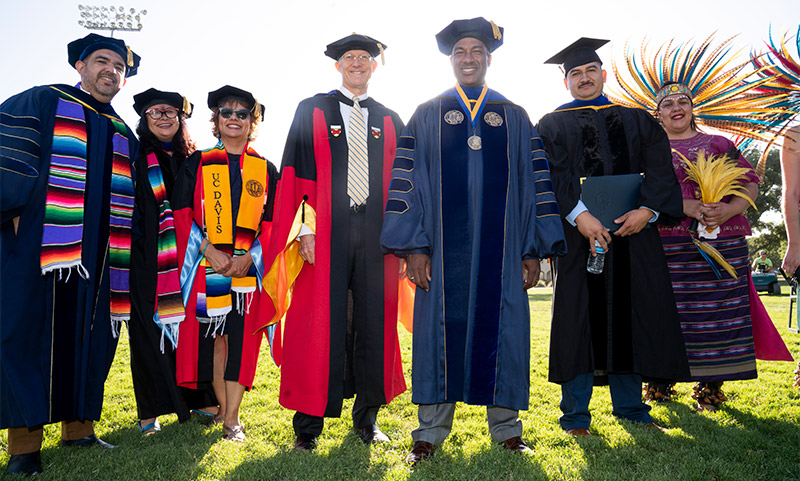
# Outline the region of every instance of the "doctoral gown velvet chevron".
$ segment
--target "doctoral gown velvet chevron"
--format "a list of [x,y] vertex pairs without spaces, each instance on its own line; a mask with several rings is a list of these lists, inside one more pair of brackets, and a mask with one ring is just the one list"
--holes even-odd
[[[104,383],[113,360],[117,341],[112,335],[109,306],[110,291],[108,253],[109,231],[109,192],[111,179],[114,125],[104,114],[118,118],[110,104],[101,103],[80,89],[64,84],[55,87],[88,106],[84,108],[87,138],[87,171],[85,188],[82,245],[82,261],[89,274],[88,280],[81,278],[76,272],[64,273],[60,281],[58,271],[42,275],[40,267],[43,222],[58,92],[48,86],[35,87],[9,99],[0,106],[0,205],[2,230],[0,234],[0,393],[0,428],[40,425],[63,420],[98,420],[101,413]],[[129,150],[132,157],[136,152],[136,140],[128,128]],[[12,220],[19,216],[18,230],[15,234]]]
[[[413,333],[412,402],[422,404],[463,401],[470,404],[499,406],[515,409],[527,409],[529,395],[530,317],[527,294],[523,287],[522,259],[543,258],[566,254],[564,237],[542,144],[525,111],[490,89],[487,103],[477,118],[473,133],[469,114],[459,104],[454,88],[418,107],[399,141],[381,241],[385,250],[400,256],[421,252],[432,257],[430,291],[416,290]],[[480,151],[469,148],[466,140],[475,133],[483,139]]]
[[[586,275],[589,243],[577,229],[564,220],[563,224],[570,254],[554,262],[554,288],[549,375],[550,382],[563,383],[585,373],[596,372],[595,384],[606,384],[605,373],[636,373],[647,379],[688,380],[689,372],[679,321],[662,245],[657,229],[652,224],[636,234],[626,237],[613,236],[602,275]],[[590,102],[574,101],[543,117],[538,126],[551,162],[552,179],[562,216],[567,216],[576,206],[580,198],[580,178],[590,176],[644,173],[638,204],[659,212],[658,223],[673,223],[684,216],[680,188],[673,170],[667,135],[647,111],[614,105],[602,96]]]

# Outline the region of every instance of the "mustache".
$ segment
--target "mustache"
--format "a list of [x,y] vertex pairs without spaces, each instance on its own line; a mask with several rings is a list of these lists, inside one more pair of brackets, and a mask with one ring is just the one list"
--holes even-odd
[[584,81],[579,84],[579,88],[582,87],[592,85],[590,86],[594,86],[594,82],[592,81]]

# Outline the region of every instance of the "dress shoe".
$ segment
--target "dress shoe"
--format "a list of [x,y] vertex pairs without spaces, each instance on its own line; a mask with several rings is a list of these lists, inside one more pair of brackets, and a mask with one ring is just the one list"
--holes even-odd
[[588,429],[581,428],[579,429],[571,429],[566,431],[566,432],[574,437],[591,437],[591,434]]
[[527,453],[532,451],[527,444],[523,441],[521,437],[517,436],[518,437],[513,437],[502,442],[500,444],[503,448],[508,450],[514,453],[522,454]]
[[420,462],[428,460],[434,453],[436,446],[430,443],[423,441],[416,441],[411,450],[405,459],[406,463],[413,467],[417,465]]
[[361,440],[367,445],[374,443],[387,443],[391,441],[379,428],[377,424],[371,424],[373,425],[361,427],[357,429],[357,433]]
[[7,474],[12,475],[19,474],[27,476],[34,476],[39,474],[43,471],[41,464],[41,451],[35,451],[35,452],[16,455],[11,455],[8,461],[7,468]]
[[61,445],[65,447],[89,447],[97,445],[98,446],[105,449],[112,449],[118,446],[106,442],[97,437],[95,433],[90,435],[76,440],[62,440]]
[[295,441],[294,448],[295,450],[312,452],[316,446],[317,438],[315,437],[310,437],[298,436]]

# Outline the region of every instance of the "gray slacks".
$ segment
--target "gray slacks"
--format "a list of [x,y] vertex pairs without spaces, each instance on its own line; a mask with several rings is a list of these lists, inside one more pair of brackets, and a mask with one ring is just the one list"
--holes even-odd
[[[413,441],[423,441],[439,446],[451,432],[456,403],[442,403],[440,404],[418,404],[418,413],[419,427],[411,432]],[[487,419],[491,437],[494,441],[499,443],[514,437],[522,436],[522,423],[518,416],[518,410],[511,409],[495,406],[487,406]]]

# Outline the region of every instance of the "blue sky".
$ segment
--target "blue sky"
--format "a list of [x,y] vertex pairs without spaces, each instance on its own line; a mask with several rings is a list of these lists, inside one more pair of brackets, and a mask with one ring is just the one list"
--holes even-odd
[[[447,57],[437,51],[434,35],[453,19],[483,16],[505,27],[504,45],[495,52],[487,78],[488,85],[527,109],[533,121],[569,99],[558,67],[542,65],[544,60],[580,36],[612,39],[614,56],[619,57],[627,40],[638,44],[646,35],[655,42],[701,40],[716,30],[719,40],[738,35],[733,44],[747,53],[752,45],[761,47],[771,24],[775,35],[798,27],[800,4],[796,0],[730,1],[675,0],[668,2],[628,1],[467,1],[459,2],[410,0],[405,2],[196,0],[191,2],[139,0],[134,3],[113,4],[148,10],[141,33],[119,32],[114,35],[127,41],[143,59],[137,76],[131,78],[112,103],[121,116],[133,126],[137,119],[132,109],[132,95],[151,87],[182,92],[197,106],[189,127],[200,148],[212,146],[206,93],[228,83],[249,90],[266,106],[266,117],[254,146],[262,154],[279,164],[286,136],[298,101],[309,96],[336,88],[342,81],[331,60],[322,54],[327,44],[355,31],[372,36],[387,44],[386,66],[379,66],[370,83],[370,94],[407,120],[418,105],[455,84]],[[31,86],[52,83],[77,83],[78,75],[67,63],[66,43],[90,32],[78,25],[78,2],[47,0],[3,0],[0,9],[0,65],[4,66],[0,83],[0,98],[4,99]],[[610,72],[611,49],[608,45],[599,51]]]

